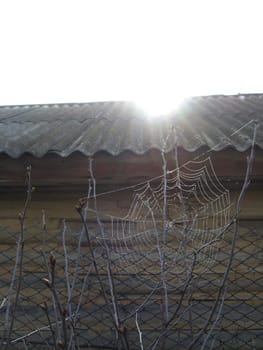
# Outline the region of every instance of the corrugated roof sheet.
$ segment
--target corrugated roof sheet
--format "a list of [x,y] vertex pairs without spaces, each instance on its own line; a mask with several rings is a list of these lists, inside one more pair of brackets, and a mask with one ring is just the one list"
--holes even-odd
[[[203,146],[207,146],[211,149],[221,150],[229,146],[233,147],[239,151],[243,151],[250,147],[253,127],[253,119],[263,124],[263,94],[249,95],[221,96],[193,97],[186,100],[174,113],[158,118],[150,119],[142,109],[130,102],[100,102],[80,104],[64,104],[17,106],[8,106],[0,107],[0,152],[6,153],[15,158],[25,153],[30,153],[37,157],[41,157],[47,153],[53,152],[65,157],[76,151],[81,152],[86,155],[92,155],[99,151],[106,151],[115,156],[128,149],[137,154],[142,154],[153,148],[163,149],[167,152],[173,148],[175,143],[188,151],[194,151]],[[256,143],[263,150],[263,127],[259,126]]]

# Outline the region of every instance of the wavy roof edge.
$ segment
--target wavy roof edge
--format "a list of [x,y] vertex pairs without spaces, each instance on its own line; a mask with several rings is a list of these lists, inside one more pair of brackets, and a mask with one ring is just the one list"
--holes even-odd
[[[129,149],[124,149],[119,153],[111,153],[107,150],[102,150],[104,149],[99,150],[95,153],[91,154],[76,149],[70,153],[66,153],[58,151],[53,151],[47,152],[43,154],[37,154],[30,152],[26,152],[18,154],[4,152],[0,152],[0,155],[4,155],[13,159],[18,159],[23,156],[30,156],[39,159],[51,154],[62,158],[66,158],[71,156],[75,154],[80,154],[86,157],[93,157],[100,153],[105,154],[109,156],[116,157],[123,155],[127,153],[131,153],[137,156],[142,156],[153,150],[161,152],[160,148],[154,147],[147,149],[143,152],[137,153],[133,150]],[[213,150],[210,149],[206,146],[200,146],[202,147],[189,149],[178,147],[189,153],[197,152],[200,150],[205,154]],[[249,150],[250,146],[243,148],[238,149],[231,146],[225,147],[216,149],[213,151],[218,152],[226,150],[234,150],[241,153]],[[165,154],[172,152],[175,148],[168,149],[170,150],[165,150]],[[259,147],[256,145],[257,148],[261,148]],[[206,149],[203,148],[206,147]]]
[[254,119],[259,122],[256,145],[263,150],[263,94],[239,94],[237,95],[220,95],[198,96],[186,98],[182,103],[179,108],[169,114],[150,120],[146,112],[132,101],[111,101],[80,103],[61,103],[22,105],[0,106],[0,152],[16,158],[26,153],[39,158],[48,153],[53,153],[66,157],[75,152],[79,152],[87,156],[91,156],[99,152],[104,151],[115,156],[127,151],[140,155],[145,153],[151,149],[164,149],[167,153],[177,145],[190,152],[195,151],[204,146],[212,150],[219,151],[230,147],[242,152],[247,150],[251,145],[254,123]]

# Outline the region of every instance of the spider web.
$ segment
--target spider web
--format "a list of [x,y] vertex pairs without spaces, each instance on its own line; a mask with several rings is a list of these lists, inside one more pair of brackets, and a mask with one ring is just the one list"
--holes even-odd
[[153,179],[133,188],[133,195],[127,215],[119,217],[97,213],[99,226],[98,232],[93,238],[99,246],[107,245],[112,265],[116,274],[127,273],[143,279],[150,278],[151,282],[156,282],[160,280],[160,274],[164,271],[161,267],[164,263],[167,283],[172,285],[174,281],[184,281],[187,277],[192,265],[194,252],[198,252],[196,258],[195,271],[202,272],[214,261],[219,242],[230,223],[230,212],[231,204],[229,191],[223,186],[217,177],[210,156],[202,160],[188,162],[179,168],[169,171],[163,176],[158,179]]

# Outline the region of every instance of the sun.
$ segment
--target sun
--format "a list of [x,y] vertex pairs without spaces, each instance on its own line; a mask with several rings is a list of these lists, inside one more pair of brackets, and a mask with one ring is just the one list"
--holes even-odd
[[135,99],[134,101],[137,106],[142,109],[147,116],[148,119],[152,119],[159,118],[166,116],[168,116],[177,110],[184,101],[186,97],[178,94],[167,94],[163,95],[161,94],[155,94],[143,96]]

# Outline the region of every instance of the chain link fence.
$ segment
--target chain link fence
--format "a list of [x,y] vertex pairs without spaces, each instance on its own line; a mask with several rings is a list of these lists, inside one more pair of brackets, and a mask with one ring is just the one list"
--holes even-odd
[[[117,332],[124,335],[130,350],[145,349],[263,349],[263,289],[262,266],[263,230],[261,221],[241,221],[231,269],[217,305],[215,303],[229,260],[232,234],[232,227],[225,234],[217,248],[217,252],[205,269],[197,269],[187,283],[176,275],[168,281],[169,324],[164,322],[163,296],[160,284],[153,270],[142,269],[140,272],[126,269],[121,270],[119,263],[115,264],[113,252],[110,266],[114,287],[109,279],[109,263],[103,247],[94,240],[90,241],[96,262],[95,266],[83,227],[79,224],[65,223],[61,229],[55,232],[44,231],[38,223],[26,228],[23,258],[21,289],[15,313],[13,308],[19,276],[16,267],[16,243],[20,232],[13,233],[6,227],[0,227],[0,235],[6,239],[1,245],[0,314],[1,348],[14,349],[53,349],[64,348],[62,343],[63,325],[68,333],[68,340],[72,345],[72,349],[123,349],[127,344],[116,345]],[[56,261],[54,271],[54,285],[55,295],[45,279],[50,281],[52,272],[50,254]],[[114,307],[111,293],[113,287],[119,322],[117,330],[112,318]],[[12,333],[8,337],[8,329],[13,316],[14,324]],[[10,286],[12,278],[14,282],[12,290]],[[209,320],[213,306],[215,311]]]

